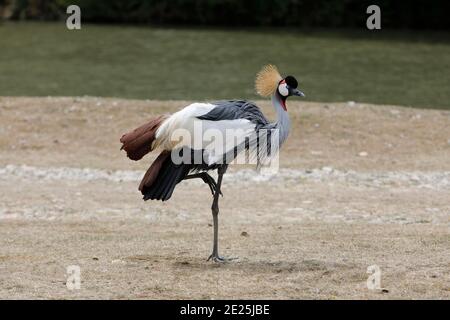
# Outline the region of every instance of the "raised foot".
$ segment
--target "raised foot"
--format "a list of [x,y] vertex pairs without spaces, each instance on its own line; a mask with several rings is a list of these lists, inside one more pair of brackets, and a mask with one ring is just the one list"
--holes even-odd
[[237,260],[240,258],[236,257],[223,257],[216,255],[211,254],[207,260],[207,261],[211,260],[216,263],[225,263]]

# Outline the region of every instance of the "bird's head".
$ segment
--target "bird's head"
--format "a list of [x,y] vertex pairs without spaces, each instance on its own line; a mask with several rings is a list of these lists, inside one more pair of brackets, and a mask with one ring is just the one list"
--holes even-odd
[[304,93],[298,89],[298,82],[295,77],[291,76],[283,77],[279,74],[278,70],[275,66],[271,65],[265,65],[262,69],[256,76],[255,87],[257,92],[260,96],[265,97],[276,95],[283,101],[283,105],[285,106],[284,103],[289,96],[296,96],[305,97]]
[[298,84],[298,82],[295,77],[291,76],[288,76],[278,82],[277,92],[281,97],[286,98],[290,96],[296,96],[305,97],[304,93],[298,89],[297,90]]

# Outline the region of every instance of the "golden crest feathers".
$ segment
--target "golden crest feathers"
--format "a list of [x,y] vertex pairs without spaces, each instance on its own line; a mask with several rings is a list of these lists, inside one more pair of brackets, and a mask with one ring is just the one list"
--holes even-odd
[[278,84],[282,79],[281,75],[280,75],[276,66],[270,64],[263,67],[256,77],[255,83],[255,87],[256,91],[259,95],[263,97],[269,97],[272,93],[276,91]]

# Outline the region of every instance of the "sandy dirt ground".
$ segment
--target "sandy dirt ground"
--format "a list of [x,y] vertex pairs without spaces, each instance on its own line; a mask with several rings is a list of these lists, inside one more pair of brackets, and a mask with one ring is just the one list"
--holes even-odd
[[[450,112],[348,103],[323,103],[289,102],[288,107],[292,121],[292,132],[281,153],[280,170],[276,176],[262,176],[247,168],[231,167],[225,178],[220,206],[220,252],[226,256],[239,256],[238,260],[225,264],[206,262],[212,246],[211,194],[205,185],[197,181],[187,181],[180,184],[169,202],[143,202],[137,188],[140,178],[154,156],[150,155],[139,162],[132,162],[121,152],[118,140],[122,134],[157,114],[174,111],[189,103],[180,101],[139,101],[85,97],[79,98],[0,98],[0,298],[77,299],[105,298],[120,299],[217,299],[225,298],[272,299],[450,299]],[[81,286],[79,290],[69,290],[67,286],[67,266],[78,265],[81,271]],[[380,267],[381,289],[370,290],[367,286],[368,266]],[[270,118],[274,115],[268,103],[261,102],[262,109]]]

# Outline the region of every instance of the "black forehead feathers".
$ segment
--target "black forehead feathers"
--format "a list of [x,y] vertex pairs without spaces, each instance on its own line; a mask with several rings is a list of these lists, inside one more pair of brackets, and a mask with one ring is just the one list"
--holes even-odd
[[298,86],[298,81],[294,78],[296,77],[291,76],[287,76],[285,79],[287,85],[292,88],[297,88]]

